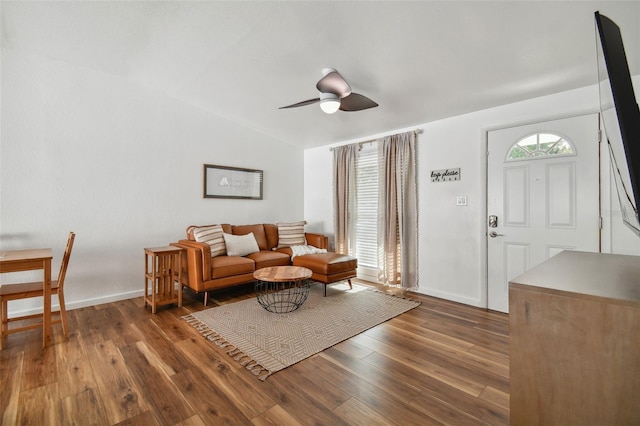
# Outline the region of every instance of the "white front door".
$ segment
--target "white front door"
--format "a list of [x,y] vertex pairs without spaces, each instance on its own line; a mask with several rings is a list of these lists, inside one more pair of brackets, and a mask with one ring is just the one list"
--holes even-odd
[[599,194],[599,115],[594,113],[574,117],[492,131],[488,132],[487,195],[487,292],[489,309],[508,312],[508,281],[563,250],[599,251],[600,229]]

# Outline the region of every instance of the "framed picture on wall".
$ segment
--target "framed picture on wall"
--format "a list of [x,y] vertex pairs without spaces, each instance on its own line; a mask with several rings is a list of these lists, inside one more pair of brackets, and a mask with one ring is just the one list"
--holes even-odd
[[263,200],[263,171],[259,170],[204,164],[204,185],[203,198],[253,199],[258,200]]

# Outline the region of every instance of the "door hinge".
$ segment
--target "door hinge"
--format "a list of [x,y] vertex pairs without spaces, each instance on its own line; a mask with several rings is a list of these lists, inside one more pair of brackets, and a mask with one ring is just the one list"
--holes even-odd
[[599,217],[599,229],[602,230],[603,228],[603,218],[601,217]]
[[602,131],[600,128],[598,131],[598,143],[601,143],[602,141]]

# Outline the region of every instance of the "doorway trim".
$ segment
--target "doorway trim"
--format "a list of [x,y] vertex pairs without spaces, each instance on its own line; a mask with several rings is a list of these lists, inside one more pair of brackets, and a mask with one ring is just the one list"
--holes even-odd
[[[504,123],[481,128],[481,136],[484,152],[480,159],[481,163],[480,168],[483,179],[480,196],[482,201],[481,218],[482,229],[480,238],[481,242],[480,250],[482,259],[480,271],[481,275],[481,289],[480,300],[483,307],[488,310],[488,235],[487,231],[488,213],[488,153],[489,149],[488,145],[488,141],[489,132],[516,127],[536,124],[555,120],[568,119],[585,115],[594,114],[600,114],[599,108],[590,108],[570,113],[558,114],[531,119]],[[599,147],[598,154],[598,179],[599,183],[598,190],[598,214],[602,222],[602,199],[601,152]],[[598,232],[600,251],[602,251],[602,225]],[[601,117],[598,126],[600,133],[602,132]]]

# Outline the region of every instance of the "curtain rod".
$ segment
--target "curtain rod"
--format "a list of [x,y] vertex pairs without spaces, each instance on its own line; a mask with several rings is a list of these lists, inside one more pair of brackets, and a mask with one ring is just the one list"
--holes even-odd
[[[354,144],[361,145],[374,142],[377,139],[370,139],[372,140],[367,140],[359,142],[353,143]],[[417,128],[412,131],[416,136],[423,133],[423,129],[421,128]],[[410,131],[406,132],[403,132],[391,135],[382,136],[384,137],[389,136],[393,136],[398,134],[412,132]],[[329,150],[332,151],[337,147],[330,147]],[[350,144],[345,144],[345,145],[349,145]],[[340,145],[343,146],[345,146],[344,145]]]

